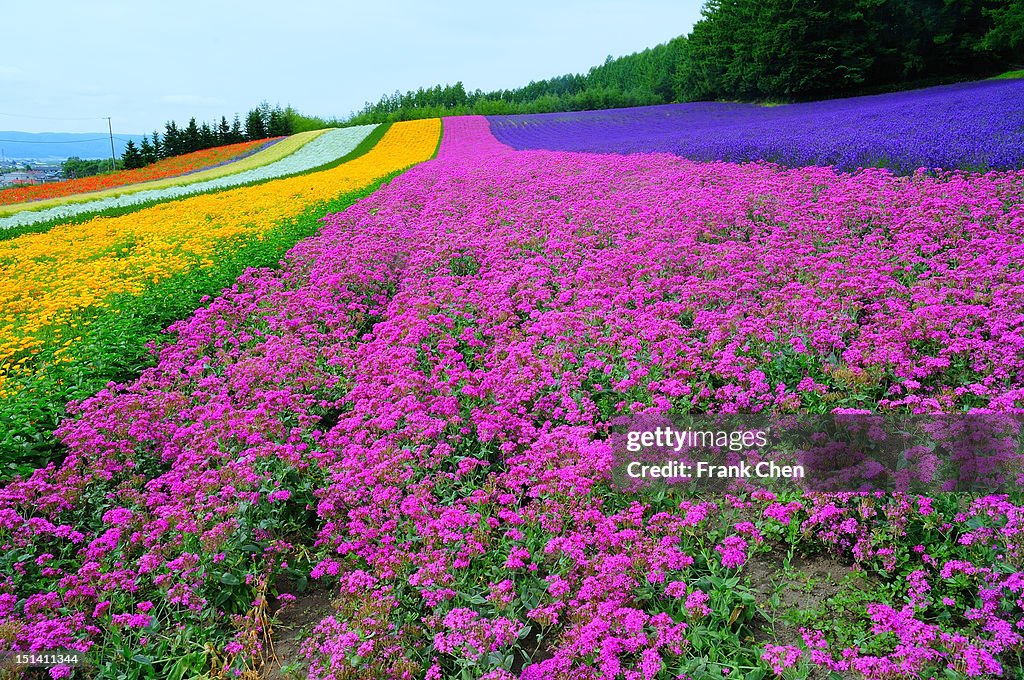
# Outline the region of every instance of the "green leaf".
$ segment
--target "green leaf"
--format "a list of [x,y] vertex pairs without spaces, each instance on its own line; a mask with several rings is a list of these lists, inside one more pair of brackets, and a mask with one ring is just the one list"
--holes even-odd
[[487,603],[487,599],[478,594],[474,594],[462,592],[457,593],[461,599],[471,604],[478,605],[483,605]]
[[982,527],[987,524],[987,518],[983,515],[975,515],[966,521],[966,526],[970,529],[977,529]]
[[224,572],[220,578],[220,582],[225,585],[234,586],[240,585],[241,582],[239,578],[228,572]]

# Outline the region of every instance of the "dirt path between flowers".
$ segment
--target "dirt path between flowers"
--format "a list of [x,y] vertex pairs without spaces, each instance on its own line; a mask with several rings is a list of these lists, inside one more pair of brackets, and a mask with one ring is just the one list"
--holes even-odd
[[301,650],[302,643],[316,624],[334,611],[329,590],[312,587],[301,594],[295,594],[296,600],[275,614],[278,621],[273,628],[271,637],[273,644],[269,661],[262,669],[260,677],[264,680],[297,680],[308,676]]
[[[823,555],[795,556],[786,570],[778,553],[754,555],[743,567],[742,574],[749,578],[750,588],[755,592],[757,613],[753,621],[753,642],[759,644],[798,645],[801,637],[800,626],[787,619],[786,613],[831,612],[837,625],[840,619],[850,614],[848,607],[837,601],[837,596],[851,588],[867,586],[867,578],[851,566]],[[824,680],[828,678],[855,678],[853,673],[837,672],[833,675],[825,668],[813,668],[807,680]],[[770,613],[770,619],[760,612]]]

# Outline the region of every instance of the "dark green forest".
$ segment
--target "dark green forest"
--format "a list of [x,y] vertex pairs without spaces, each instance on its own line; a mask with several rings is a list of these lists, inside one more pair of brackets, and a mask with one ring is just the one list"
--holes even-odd
[[[111,161],[109,158],[95,159],[83,159],[76,156],[72,156],[65,160],[61,166],[63,176],[68,179],[80,178],[104,173],[111,172]],[[118,160],[116,169],[120,170],[124,169],[123,160]]]
[[193,116],[186,125],[178,125],[176,121],[168,121],[165,125],[164,132],[154,131],[151,137],[145,135],[138,146],[129,140],[121,159],[124,168],[129,169],[143,167],[162,159],[220,146],[287,135],[324,127],[329,124],[321,119],[304,116],[291,107],[272,106],[265,101],[249,111],[243,119],[236,114],[230,124],[226,116],[222,116],[218,122],[199,124]]
[[585,110],[707,100],[787,102],[873,93],[985,77],[1024,66],[1024,0],[706,0],[700,20],[690,34],[628,56],[612,58],[582,74],[566,74],[510,90],[468,92],[461,82],[384,96],[350,117],[349,125],[448,115],[530,113]]

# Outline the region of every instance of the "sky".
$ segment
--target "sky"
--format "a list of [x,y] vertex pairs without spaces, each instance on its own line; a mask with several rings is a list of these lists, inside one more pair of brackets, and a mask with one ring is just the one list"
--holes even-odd
[[110,115],[115,134],[141,134],[161,129],[167,120],[217,120],[246,112],[263,100],[322,117],[344,117],[382,94],[462,81],[467,90],[511,88],[563,73],[584,72],[610,55],[622,56],[688,33],[700,16],[701,0],[521,0],[514,2],[428,2],[412,0],[294,0],[290,1],[164,0],[5,2],[0,55],[0,129],[33,132],[105,132]]

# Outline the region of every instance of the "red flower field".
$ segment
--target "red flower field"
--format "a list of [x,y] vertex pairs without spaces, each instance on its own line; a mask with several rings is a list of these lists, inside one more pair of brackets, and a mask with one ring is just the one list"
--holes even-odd
[[151,165],[141,168],[46,184],[16,187],[0,191],[0,205],[5,205],[56,198],[77,194],[103,190],[182,175],[234,160],[255,151],[272,140],[258,140],[217,147],[165,159]]

